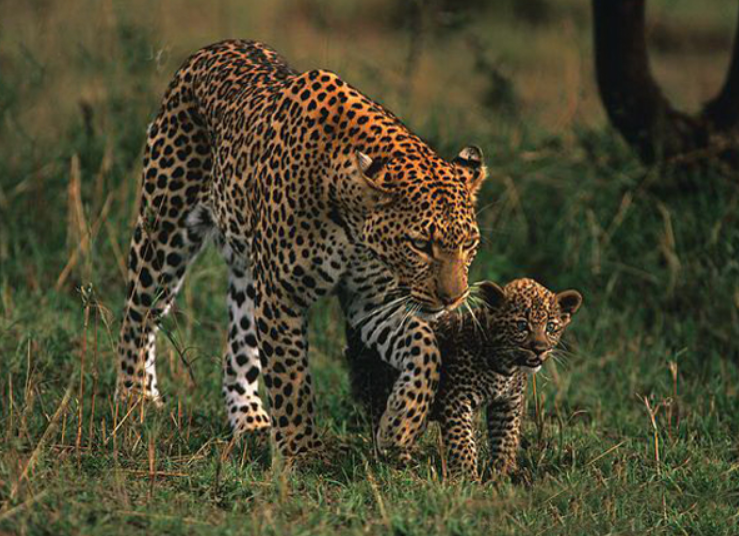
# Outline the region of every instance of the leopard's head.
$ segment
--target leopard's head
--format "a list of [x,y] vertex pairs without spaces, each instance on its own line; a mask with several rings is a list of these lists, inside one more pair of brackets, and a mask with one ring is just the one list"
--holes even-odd
[[537,372],[552,353],[573,316],[581,306],[583,299],[581,294],[575,290],[568,290],[557,293],[552,292],[532,279],[523,278],[512,281],[503,288],[491,282],[485,282],[478,285],[487,307],[481,313],[481,321],[485,326],[486,346],[486,354],[499,361],[499,365],[511,370],[516,368],[532,373]]
[[476,194],[486,174],[480,148],[469,147],[462,150],[452,162],[447,162],[430,152],[394,152],[391,158],[372,158],[360,152],[356,153],[356,167],[369,191],[363,194],[371,203],[362,224],[361,237],[364,244],[395,276],[399,295],[406,297],[411,310],[420,315],[434,316],[452,310],[464,302],[468,295],[468,267],[476,255],[480,235],[476,221],[475,204]]

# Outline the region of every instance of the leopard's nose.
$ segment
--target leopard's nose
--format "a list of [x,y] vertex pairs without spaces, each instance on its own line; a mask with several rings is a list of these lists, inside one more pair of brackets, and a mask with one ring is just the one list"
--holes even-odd
[[457,307],[463,303],[466,297],[467,291],[457,292],[452,293],[444,292],[440,290],[437,295],[439,300],[445,308],[449,309],[453,309]]
[[466,274],[464,271],[464,264],[458,257],[441,260],[439,264],[436,285],[436,294],[439,301],[445,308],[450,309],[460,305],[466,297],[468,287]]

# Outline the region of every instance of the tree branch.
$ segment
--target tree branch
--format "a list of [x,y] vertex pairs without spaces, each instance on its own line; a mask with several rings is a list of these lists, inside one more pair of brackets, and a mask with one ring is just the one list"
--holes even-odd
[[739,9],[733,44],[732,56],[725,80],[722,88],[719,94],[705,105],[703,111],[703,116],[717,131],[724,131],[734,129],[739,122]]

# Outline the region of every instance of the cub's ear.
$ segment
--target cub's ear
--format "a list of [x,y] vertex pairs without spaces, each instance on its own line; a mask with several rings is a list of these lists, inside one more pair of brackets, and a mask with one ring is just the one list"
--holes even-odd
[[366,203],[367,208],[373,208],[379,205],[390,202],[392,198],[391,192],[377,183],[376,179],[380,171],[385,164],[381,159],[373,159],[366,154],[360,151],[354,151],[351,157],[352,172],[351,175],[363,192],[362,194]]
[[475,196],[487,175],[487,169],[484,164],[483,153],[479,147],[475,146],[469,146],[462,149],[452,163],[464,169],[469,173],[468,188],[472,195]]
[[488,307],[492,309],[497,309],[503,306],[506,301],[506,297],[502,288],[495,283],[488,281],[484,281],[478,286],[483,300]]
[[556,294],[556,300],[562,312],[567,315],[570,316],[575,314],[582,304],[583,298],[579,292],[575,290],[567,290]]

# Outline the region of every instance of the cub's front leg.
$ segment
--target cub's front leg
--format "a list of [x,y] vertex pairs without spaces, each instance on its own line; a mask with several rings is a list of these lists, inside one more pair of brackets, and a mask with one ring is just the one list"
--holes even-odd
[[463,476],[472,480],[479,480],[477,447],[475,438],[474,419],[474,409],[470,404],[470,397],[462,395],[451,397],[445,397],[442,393],[439,402],[438,418],[441,430],[445,458],[449,474],[453,476]]
[[503,475],[515,470],[517,466],[517,457],[520,441],[524,396],[522,391],[513,398],[496,401],[488,404],[486,418],[488,431],[489,445],[491,453],[491,466]]

